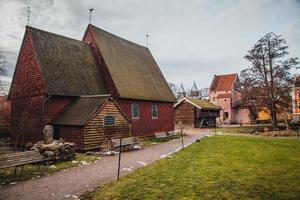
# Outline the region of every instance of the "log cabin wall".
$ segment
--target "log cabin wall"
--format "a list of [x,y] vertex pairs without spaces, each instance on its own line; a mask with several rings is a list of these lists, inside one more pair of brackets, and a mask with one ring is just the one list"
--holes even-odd
[[194,106],[187,102],[183,102],[175,108],[175,124],[176,128],[179,128],[179,124],[180,122],[186,127],[194,127],[195,121],[195,111]]
[[[114,138],[127,137],[131,136],[130,126],[128,121],[117,107],[113,101],[107,101],[86,124],[84,128],[84,150],[97,149],[101,147],[99,146],[103,143],[104,139],[110,139]],[[104,117],[108,115],[113,115],[115,118],[115,125],[108,126],[104,126]]]

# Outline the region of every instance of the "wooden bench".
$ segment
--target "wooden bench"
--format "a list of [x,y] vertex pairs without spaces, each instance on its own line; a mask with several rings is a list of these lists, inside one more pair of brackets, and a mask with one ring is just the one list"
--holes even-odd
[[50,160],[50,158],[46,158],[37,151],[23,151],[25,152],[20,152],[5,154],[1,154],[0,157],[0,169],[8,168],[11,167],[15,167],[14,174],[16,174],[17,167],[22,166],[22,174],[24,165],[28,164],[39,163]]
[[[139,144],[138,139],[135,137],[128,137],[126,138],[122,138],[121,148],[123,152],[124,151],[135,149],[134,148],[135,146]],[[120,139],[112,139],[111,142],[112,142],[113,150],[119,150],[120,146]]]
[[167,132],[157,132],[159,133],[155,133],[155,137],[158,139],[163,139],[168,137],[170,136],[165,133]]

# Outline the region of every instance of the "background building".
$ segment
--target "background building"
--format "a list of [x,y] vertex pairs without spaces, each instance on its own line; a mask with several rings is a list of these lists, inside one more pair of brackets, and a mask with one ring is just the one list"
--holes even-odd
[[221,107],[222,111],[221,109],[219,120],[220,124],[249,124],[254,123],[255,119],[253,119],[251,112],[248,105],[244,105],[242,101],[241,94],[237,89],[236,85],[238,78],[238,74],[226,74],[224,75],[215,75],[211,84],[209,98],[210,96],[210,101],[217,105]]

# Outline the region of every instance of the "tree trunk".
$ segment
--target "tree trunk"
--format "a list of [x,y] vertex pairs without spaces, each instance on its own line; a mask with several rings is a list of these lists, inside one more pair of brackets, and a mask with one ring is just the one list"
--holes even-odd
[[277,120],[276,109],[275,104],[276,103],[272,102],[271,107],[271,116],[272,128],[275,129],[277,128]]

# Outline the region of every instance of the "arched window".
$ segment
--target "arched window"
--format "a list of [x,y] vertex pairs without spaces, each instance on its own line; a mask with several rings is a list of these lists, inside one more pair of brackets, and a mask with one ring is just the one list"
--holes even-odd
[[108,115],[104,117],[104,126],[108,126],[115,125],[115,117],[112,115]]
[[152,117],[153,119],[157,119],[158,117],[158,106],[154,104],[153,106],[152,104]]
[[224,112],[223,118],[224,120],[228,119],[229,115],[229,113],[228,112]]

